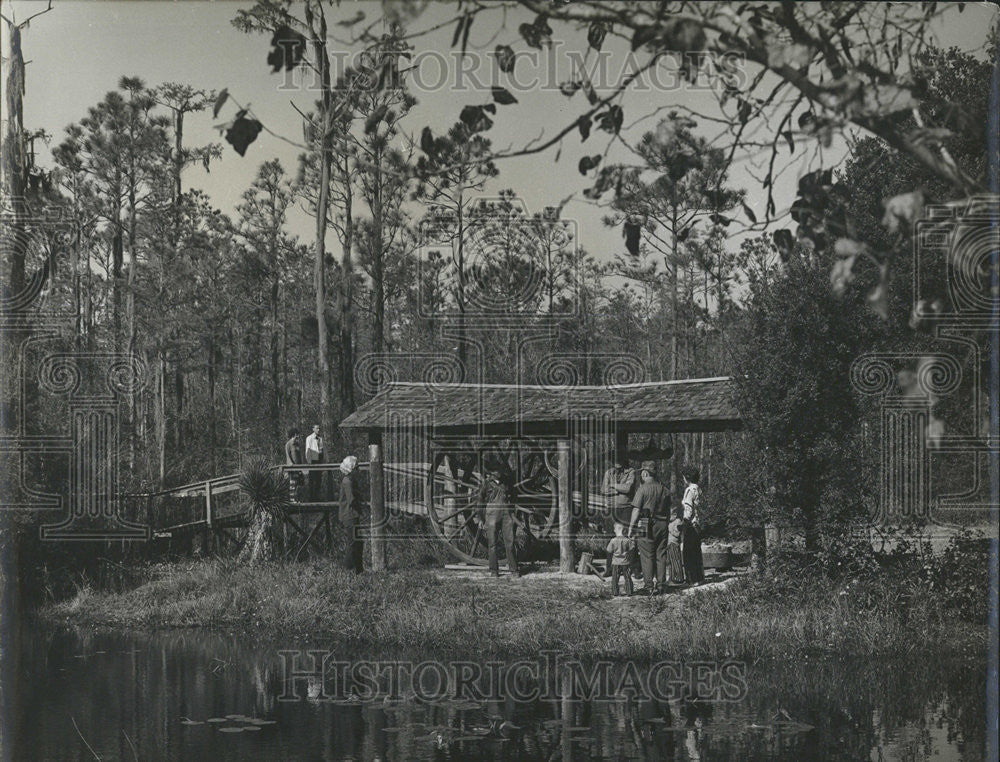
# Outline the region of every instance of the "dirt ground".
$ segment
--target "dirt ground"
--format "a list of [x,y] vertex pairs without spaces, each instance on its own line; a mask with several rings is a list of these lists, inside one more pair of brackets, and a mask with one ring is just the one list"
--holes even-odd
[[[614,605],[643,600],[647,597],[636,594],[631,598],[624,596],[612,597],[610,579],[602,579],[594,574],[560,573],[555,566],[541,565],[534,569],[527,565],[519,579],[512,579],[504,569],[499,579],[494,578],[485,567],[474,567],[455,564],[435,572],[438,578],[452,580],[467,580],[470,586],[486,590],[502,585],[517,588],[526,593],[530,592],[545,597],[558,597],[560,593],[565,594],[570,593],[596,599],[605,599]],[[746,567],[724,572],[706,569],[706,580],[699,585],[668,586],[667,591],[656,598],[660,600],[696,595],[724,589],[746,572]],[[633,584],[636,591],[643,586],[642,578],[633,577]]]

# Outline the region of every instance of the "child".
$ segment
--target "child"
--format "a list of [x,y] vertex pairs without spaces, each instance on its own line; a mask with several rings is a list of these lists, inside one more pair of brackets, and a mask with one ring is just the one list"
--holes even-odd
[[667,559],[669,570],[669,576],[671,584],[681,584],[685,581],[681,546],[681,538],[684,524],[683,513],[683,506],[680,506],[669,523],[668,532]]
[[635,548],[635,541],[629,537],[625,536],[625,526],[619,522],[615,522],[615,537],[608,543],[607,550],[611,557],[612,571],[612,585],[613,595],[618,596],[618,581],[623,575],[624,579],[625,596],[631,596],[633,592],[633,586],[630,567]]

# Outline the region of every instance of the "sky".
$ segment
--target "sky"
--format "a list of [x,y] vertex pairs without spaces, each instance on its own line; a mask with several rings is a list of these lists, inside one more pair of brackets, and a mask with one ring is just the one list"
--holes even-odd
[[[301,143],[303,126],[291,102],[306,110],[315,97],[307,77],[272,74],[266,60],[270,45],[266,35],[240,33],[231,23],[238,10],[252,5],[238,0],[165,2],[156,0],[54,0],[52,11],[35,19],[23,34],[22,45],[27,64],[24,121],[27,129],[45,128],[58,144],[67,125],[78,120],[126,75],[142,77],[150,86],[173,81],[209,90],[227,88],[235,101],[246,106],[276,135]],[[501,160],[499,175],[486,190],[488,196],[510,187],[522,198],[529,213],[571,197],[562,214],[576,223],[579,243],[602,261],[624,252],[620,229],[609,229],[600,221],[607,212],[581,196],[590,181],[579,174],[576,166],[581,156],[604,152],[603,134],[596,131],[582,146],[575,132],[566,138],[557,161],[557,146],[539,155]],[[551,90],[571,75],[572,53],[587,49],[583,33],[557,27],[555,36],[567,42],[547,53],[540,62],[518,61],[519,88],[505,81],[520,102],[501,108],[488,135],[498,150],[549,137],[585,110],[582,93],[568,98]],[[451,48],[453,24],[415,40],[418,69],[411,77],[418,103],[401,128],[416,139],[425,124],[439,134],[456,121],[463,105],[489,102],[493,62],[481,56],[462,59]],[[223,211],[231,214],[242,192],[250,185],[260,164],[276,156],[293,176],[300,148],[264,132],[241,159],[227,144],[208,174],[199,165],[185,171],[184,186],[203,189]],[[680,104],[706,112],[715,109],[713,95],[662,75],[654,85],[628,94],[622,102],[627,127],[641,116]],[[940,44],[972,50],[982,47],[996,14],[994,5],[968,3],[963,14],[949,13],[937,33]],[[532,17],[524,11],[477,20],[470,31],[469,49],[486,51],[503,42],[524,51],[516,26]],[[229,102],[216,121],[208,111],[185,118],[186,146],[224,141],[214,126],[232,118],[235,106]],[[818,156],[800,147],[774,190],[779,213],[794,200],[797,176],[817,166]],[[763,219],[766,200],[751,162],[741,162],[732,171],[730,184],[748,189],[748,205]],[[364,12],[369,22],[382,15],[379,2],[344,2],[332,12],[333,37],[348,35],[334,23]],[[429,28],[455,14],[453,3],[432,3],[408,29],[412,32]],[[608,82],[617,80],[627,53],[627,43],[609,38]],[[44,2],[0,0],[5,16],[23,19],[44,8]],[[304,213],[294,214],[289,226],[308,243],[312,227]],[[633,140],[657,123],[654,115],[628,128],[624,134]],[[821,159],[828,164],[843,157],[847,146],[839,137]],[[615,147],[604,162],[634,160],[622,147]],[[334,39],[334,51],[347,54],[350,50]],[[729,245],[735,248],[741,235],[734,229]]]

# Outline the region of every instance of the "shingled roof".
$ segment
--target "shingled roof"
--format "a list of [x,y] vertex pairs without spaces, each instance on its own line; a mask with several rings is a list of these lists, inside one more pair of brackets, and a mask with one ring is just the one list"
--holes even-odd
[[343,421],[342,428],[378,431],[390,427],[430,427],[430,435],[491,434],[534,434],[557,435],[567,429],[567,422],[601,414],[610,415],[625,431],[648,432],[719,431],[741,428],[740,417],[734,405],[730,377],[717,377],[613,386],[585,386],[557,387],[518,385],[393,383]]

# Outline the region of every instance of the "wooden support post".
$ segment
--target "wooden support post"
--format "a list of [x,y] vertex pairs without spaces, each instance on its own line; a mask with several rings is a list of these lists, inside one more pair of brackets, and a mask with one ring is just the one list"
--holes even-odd
[[212,524],[213,522],[211,496],[211,481],[205,481],[205,527],[202,539],[202,552],[204,557],[208,557],[213,552],[212,543]]
[[574,571],[572,537],[572,493],[570,457],[570,442],[566,440],[559,440],[557,444],[558,452],[558,477],[559,511],[558,515],[559,527],[560,573],[570,573]]
[[211,481],[205,481],[205,509],[206,523],[209,528],[211,528],[213,523],[212,506],[211,498],[212,492]]
[[628,433],[622,429],[621,425],[617,425],[615,432],[615,461],[621,465],[625,466],[628,458]]
[[765,546],[764,551],[766,556],[771,556],[779,552],[782,544],[781,527],[769,523],[765,525],[764,530],[765,540],[764,544]]
[[371,431],[369,441],[369,471],[371,522],[370,538],[372,555],[372,569],[376,572],[384,571],[386,567],[385,540],[385,505],[383,459],[380,432]]

